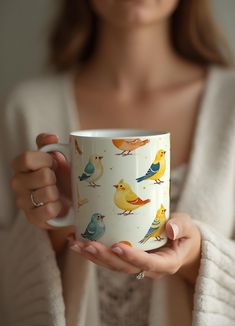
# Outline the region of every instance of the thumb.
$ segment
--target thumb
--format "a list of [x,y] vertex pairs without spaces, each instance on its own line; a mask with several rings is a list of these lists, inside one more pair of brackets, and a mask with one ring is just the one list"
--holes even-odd
[[44,146],[49,144],[53,144],[58,143],[58,137],[54,134],[42,133],[38,135],[36,139],[36,143],[39,149]]
[[188,214],[182,213],[173,213],[168,221],[166,225],[166,233],[168,238],[172,240],[174,240],[182,238],[189,238],[192,233],[193,229],[194,226],[191,218]]
[[[57,135],[53,134],[45,133],[40,133],[36,138],[36,142],[38,149],[39,149],[46,145],[59,143],[58,142],[58,138]],[[63,164],[64,159],[63,155],[61,155],[58,153],[53,152],[49,154],[53,157],[53,169],[56,170],[58,166],[58,164]]]

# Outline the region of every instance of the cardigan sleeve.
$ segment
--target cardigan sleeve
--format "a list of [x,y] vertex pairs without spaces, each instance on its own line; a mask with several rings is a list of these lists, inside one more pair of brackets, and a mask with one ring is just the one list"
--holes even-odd
[[235,325],[235,241],[223,237],[223,236],[206,224],[200,221],[195,221],[201,232],[202,236],[202,250],[201,263],[198,277],[196,282],[194,299],[193,326],[207,326],[216,325],[231,326]]
[[8,101],[5,106],[1,108],[0,131],[0,148],[1,152],[0,169],[0,177],[1,181],[0,194],[0,297],[0,310],[1,319],[4,325],[12,326],[16,325],[21,326],[47,325],[50,326],[65,326],[64,306],[60,273],[56,262],[55,255],[53,251],[46,231],[41,230],[29,224],[26,220],[23,213],[16,208],[15,203],[15,196],[11,190],[10,183],[12,172],[10,166],[12,160],[24,150],[32,148],[32,145],[35,140],[35,136],[27,126],[37,124],[37,115],[35,111],[34,116],[34,121],[29,121],[28,114],[33,108],[27,105],[27,100],[25,97],[25,90],[18,89],[10,96]]

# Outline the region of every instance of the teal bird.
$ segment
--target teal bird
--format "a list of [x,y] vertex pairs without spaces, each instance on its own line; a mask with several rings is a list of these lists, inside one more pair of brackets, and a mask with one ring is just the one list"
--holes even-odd
[[83,238],[90,240],[95,241],[102,237],[104,235],[105,231],[105,225],[103,221],[103,220],[105,216],[99,213],[94,213],[91,218],[91,220],[87,226],[85,232],[81,234]]
[[85,167],[83,174],[80,177],[79,175],[79,179],[80,181],[84,181],[84,180],[88,182],[90,186],[94,187],[101,186],[97,184],[96,181],[100,179],[103,174],[103,167],[101,161],[101,160],[103,157],[96,154],[92,154],[89,159],[89,161]]

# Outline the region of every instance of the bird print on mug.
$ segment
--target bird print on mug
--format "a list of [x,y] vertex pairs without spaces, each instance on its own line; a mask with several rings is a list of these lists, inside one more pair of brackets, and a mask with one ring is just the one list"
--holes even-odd
[[153,162],[145,175],[136,179],[138,181],[136,182],[141,182],[144,180],[154,180],[155,182],[155,184],[160,184],[164,182],[165,181],[160,180],[163,176],[165,172],[166,168],[166,162],[165,157],[166,151],[165,151],[162,149],[160,149],[157,153]]
[[137,196],[135,192],[133,192],[130,185],[124,182],[124,179],[121,179],[118,184],[113,185],[116,189],[114,196],[114,202],[117,207],[122,210],[123,210],[123,212],[118,214],[119,215],[128,215],[133,214],[132,212],[137,209],[145,205],[150,202],[150,199],[143,200]]
[[75,149],[76,153],[79,153],[77,154],[82,155],[82,151],[79,145],[78,140],[75,139]]
[[121,153],[117,153],[116,155],[126,156],[131,155],[132,155],[132,151],[133,151],[142,146],[150,142],[149,139],[146,139],[142,140],[139,138],[135,138],[137,139],[113,139],[112,142],[114,146],[122,151]]
[[85,239],[92,240],[90,241],[95,241],[102,237],[104,235],[105,231],[105,225],[103,221],[103,220],[105,216],[99,213],[94,213],[92,216],[90,221],[86,228],[85,232],[80,235]]
[[103,157],[96,154],[92,154],[89,159],[89,161],[86,165],[83,173],[79,178],[80,181],[87,181],[91,187],[96,188],[94,187],[99,187],[100,185],[96,183],[102,176],[103,174],[103,166],[101,161]]
[[143,244],[147,241],[152,238],[154,238],[158,241],[160,241],[164,239],[164,238],[161,237],[161,235],[165,230],[166,216],[165,214],[166,210],[163,205],[161,205],[156,214],[156,216],[150,227],[148,231],[142,240],[139,241],[139,243],[143,243]]

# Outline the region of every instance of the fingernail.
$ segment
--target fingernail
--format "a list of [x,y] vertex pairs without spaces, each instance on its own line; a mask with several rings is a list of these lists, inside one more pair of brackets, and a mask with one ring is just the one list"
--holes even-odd
[[54,136],[58,138],[57,135],[56,135],[52,133],[44,133],[40,135],[42,139],[43,137],[43,139],[49,137],[50,136]]
[[123,250],[119,247],[115,247],[111,249],[113,250],[112,251],[117,254],[120,255],[124,254],[123,253]]
[[173,240],[177,240],[176,239],[179,233],[179,228],[176,224],[172,223],[171,225],[173,232]]
[[93,255],[97,254],[97,249],[94,247],[90,245],[86,247],[83,249],[89,253],[93,254]]
[[78,253],[81,253],[81,248],[77,245],[79,244],[75,244],[71,246],[70,249]]

